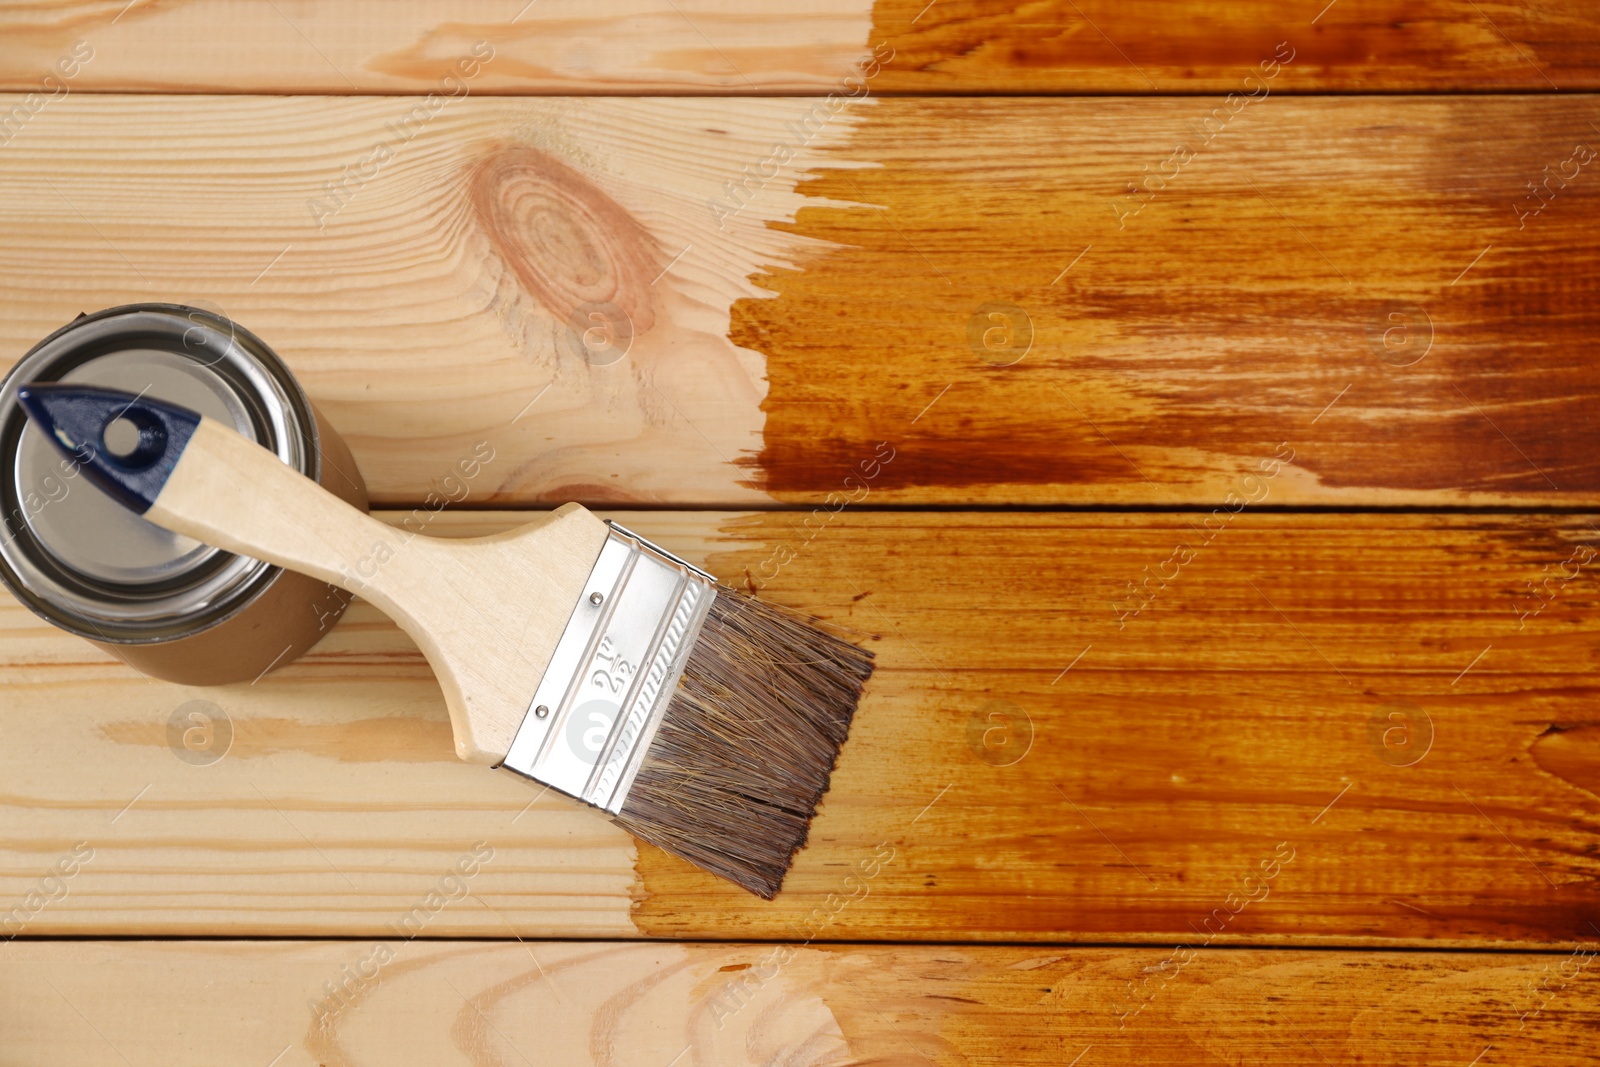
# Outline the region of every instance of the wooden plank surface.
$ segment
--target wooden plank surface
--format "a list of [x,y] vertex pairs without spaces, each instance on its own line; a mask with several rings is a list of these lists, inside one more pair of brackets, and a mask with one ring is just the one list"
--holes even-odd
[[1585,505],[1600,486],[1599,379],[1588,349],[1600,322],[1591,293],[1600,280],[1600,191],[1594,97],[1259,99],[1217,125],[1212,100],[868,100],[813,119],[816,100],[465,100],[445,106],[402,145],[395,131],[415,101],[71,96],[39,114],[0,155],[0,349],[9,360],[80,311],[149,298],[198,302],[224,311],[274,344],[348,439],[379,502],[417,503],[481,440],[498,454],[473,503],[659,503],[695,506],[824,501],[886,439],[898,458],[871,487],[874,503],[1220,504],[1256,466],[1287,446],[1298,458],[1272,486],[1270,504]]
[[958,947],[578,944],[158,942],[14,943],[0,947],[1,1064],[71,1063],[78,1065],[261,1063],[334,1067],[389,1063],[468,1064],[816,1065],[1037,1064],[1095,1063],[1274,1064],[1325,1067],[1329,1063],[1431,1065],[1592,1063],[1591,1031],[1600,1021],[1593,937],[1551,954],[1405,953],[1205,950],[1172,964],[1168,948],[1054,950]]
[[472,91],[490,93],[828,93],[875,47],[887,46],[893,58],[879,92],[1229,92],[1284,40],[1303,55],[1288,87],[1295,91],[1532,90],[1595,88],[1600,82],[1600,19],[1584,0],[1538,0],[1526,3],[1370,0],[1119,2],[1112,0],[1034,0],[1020,5],[992,0],[811,0],[803,5],[709,0],[544,0],[528,5],[521,0],[316,0],[238,5],[212,0],[91,4],[76,0],[0,3],[0,87],[31,92],[78,41],[89,44],[92,58],[45,90],[345,93],[424,93],[437,90],[456,58],[485,43],[493,59],[471,82]]
[[[18,933],[379,936],[410,917],[420,935],[994,941],[1386,945],[1567,945],[1595,920],[1600,759],[1593,664],[1600,653],[1592,519],[1573,516],[1280,515],[1242,507],[1237,514],[1122,515],[829,513],[625,513],[622,521],[731,580],[850,628],[880,660],[808,845],[777,901],[764,902],[634,841],[609,823],[506,774],[456,762],[439,693],[420,657],[395,629],[360,602],[310,657],[250,685],[194,690],[146,680],[8,604],[0,675],[1,899],[20,903],[79,844],[91,850],[62,897],[32,909]],[[200,752],[185,754],[182,729],[196,699],[217,728]],[[443,511],[428,532],[487,530],[508,516]],[[466,862],[471,899],[427,901]]]
[[[139,300],[188,301],[235,318],[279,349],[357,455],[387,519],[448,536],[487,532],[548,503],[665,507],[617,516],[736,584],[819,615],[877,652],[880,662],[807,847],[777,901],[757,901],[523,780],[456,761],[437,684],[410,641],[363,602],[305,659],[247,685],[201,690],[146,680],[4,599],[0,631],[0,1063],[614,1064],[1591,1063],[1600,1010],[1591,957],[1600,944],[1600,732],[1593,669],[1600,656],[1596,490],[1600,229],[1600,11],[1584,0],[1183,0],[815,0],[784,6],[728,0],[274,0],[0,1],[0,316],[0,367],[78,312]],[[1371,513],[1390,506],[1523,508],[1520,514]],[[1039,511],[882,510],[1034,505]]]

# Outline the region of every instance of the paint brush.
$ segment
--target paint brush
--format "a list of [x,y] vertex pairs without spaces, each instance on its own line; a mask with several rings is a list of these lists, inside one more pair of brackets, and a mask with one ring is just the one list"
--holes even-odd
[[776,893],[825,790],[872,664],[872,654],[821,630],[813,621],[716,583],[710,575],[646,540],[571,503],[506,533],[467,539],[431,538],[390,527],[341,501],[232,428],[179,407],[129,393],[56,382],[20,386],[17,396],[35,424],[106,493],[158,525],[214,546],[314,576],[368,599],[407,632],[427,657],[444,692],[459,757],[505,767],[604,810],[633,834],[768,899]]

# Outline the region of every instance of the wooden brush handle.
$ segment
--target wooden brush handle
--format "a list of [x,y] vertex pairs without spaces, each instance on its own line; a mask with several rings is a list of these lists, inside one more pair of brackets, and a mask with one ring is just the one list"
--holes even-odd
[[397,585],[395,569],[378,566],[359,584],[355,579],[359,560],[390,559],[405,549],[405,535],[344,502],[283,462],[276,454],[210,418],[204,418],[187,445],[171,475],[144,517],[162,526],[214,546],[303,572],[366,597],[392,616],[400,615],[404,589]]
[[208,417],[201,421],[145,517],[164,527],[212,545],[320,578],[371,601],[404,629],[424,652],[440,681],[452,721],[458,755],[472,762],[497,763],[505,754],[608,533],[604,524],[580,506],[571,503],[519,529],[488,537],[456,540],[425,537],[386,525],[342,501],[280,460],[277,455]]

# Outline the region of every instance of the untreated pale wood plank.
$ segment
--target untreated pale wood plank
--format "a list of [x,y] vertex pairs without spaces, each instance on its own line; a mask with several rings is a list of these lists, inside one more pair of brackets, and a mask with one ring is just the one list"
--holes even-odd
[[542,1064],[844,1065],[1128,1063],[1230,1064],[1260,1062],[1317,1067],[1346,1062],[1419,1065],[1592,1063],[1592,1031],[1600,1021],[1593,936],[1548,954],[1333,952],[1153,948],[1044,950],[1019,948],[596,943],[308,942],[16,942],[0,947],[0,1020],[6,1032],[0,1063],[316,1064],[331,1067],[387,1063]]
[[1367,91],[1516,89],[1542,92],[1596,87],[1600,31],[1593,7],[1578,0],[1460,3],[1449,0],[1311,0],[1293,5],[1256,0],[1117,3],[1112,0],[935,0],[812,0],[804,5],[704,0],[542,0],[534,5],[515,0],[312,1],[240,6],[214,0],[93,4],[75,0],[0,4],[0,87],[30,92],[82,41],[92,57],[43,90],[348,93],[438,91],[458,57],[478,54],[491,59],[472,78],[471,91],[499,93],[824,93],[836,90],[858,60],[874,51],[893,57],[880,92],[1233,92],[1256,64],[1287,41],[1305,58],[1290,84],[1294,89]]
[[456,460],[487,444],[497,457],[471,489],[475,503],[658,502],[697,506],[829,500],[857,464],[891,440],[899,458],[871,487],[874,502],[1220,504],[1258,464],[1291,447],[1297,462],[1271,489],[1271,504],[1586,504],[1600,485],[1600,439],[1589,411],[1600,389],[1588,342],[1600,324],[1590,293],[1600,279],[1600,205],[1593,98],[1259,99],[1230,110],[1207,100],[887,100],[828,107],[813,100],[468,100],[444,107],[400,142],[413,99],[101,98],[76,95],[42,112],[0,156],[0,348],[9,360],[78,312],[136,300],[181,300],[216,306],[275,345],[350,442],[377,501],[412,504],[441,489]]
[[[379,935],[409,921],[424,936],[601,936],[1254,943],[1556,945],[1587,933],[1600,869],[1600,731],[1593,714],[1600,600],[1592,583],[1598,535],[1585,516],[1270,515],[1242,504],[1239,513],[1095,516],[865,513],[625,513],[622,521],[732,581],[850,628],[880,656],[830,791],[782,894],[766,903],[632,840],[609,823],[507,774],[455,762],[439,693],[420,657],[394,628],[361,602],[307,658],[249,685],[195,690],[145,680],[10,605],[0,615],[0,778],[4,807],[0,899],[24,910],[10,932]],[[93,850],[62,898],[26,907],[27,893],[78,845]],[[445,512],[420,523],[427,532],[488,530],[509,516]],[[466,862],[470,897],[428,900]]]

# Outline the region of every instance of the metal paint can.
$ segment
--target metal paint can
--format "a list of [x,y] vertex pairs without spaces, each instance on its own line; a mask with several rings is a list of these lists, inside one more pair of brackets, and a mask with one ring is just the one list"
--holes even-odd
[[83,315],[43,340],[17,363],[0,388],[0,579],[23,604],[54,625],[87,639],[148,675],[184,684],[211,685],[253,680],[305,652],[329,629],[348,603],[349,595],[315,579],[169,533],[122,507],[95,487],[30,424],[16,399],[16,386],[31,381],[69,381],[130,391],[184,406],[231,425],[354,506],[367,509],[366,487],[344,442],[317,411],[279,357],[261,339],[212,311],[172,304],[139,304]]

